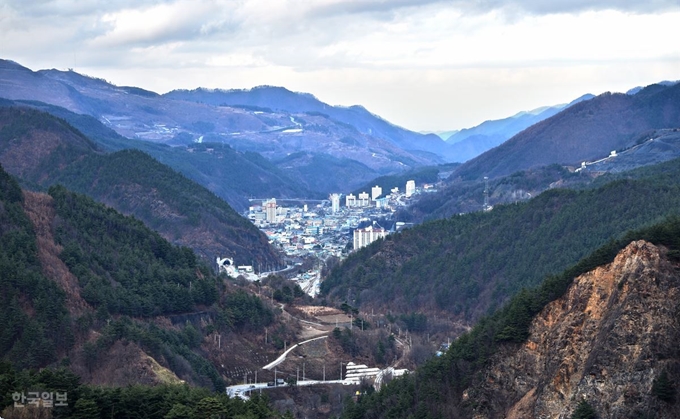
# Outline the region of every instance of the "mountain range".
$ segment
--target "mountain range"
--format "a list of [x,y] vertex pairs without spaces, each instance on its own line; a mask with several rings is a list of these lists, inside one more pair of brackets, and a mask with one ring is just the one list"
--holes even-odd
[[648,139],[646,135],[649,131],[657,129],[674,129],[680,126],[680,84],[665,86],[656,84],[648,86],[634,95],[606,93],[586,101],[579,102],[561,112],[526,129],[502,144],[461,165],[452,176],[464,179],[481,179],[485,176],[492,178],[511,174],[514,172],[555,163],[577,167],[583,162],[593,161],[607,157],[613,151],[621,151],[631,148]]
[[[337,365],[349,358],[420,366],[416,372],[386,384],[376,393],[366,387],[344,404],[343,418],[422,417],[676,417],[680,363],[677,347],[678,307],[680,159],[680,84],[651,85],[627,94],[605,94],[558,109],[517,116],[516,120],[547,116],[501,144],[461,165],[436,166],[454,145],[403,130],[358,107],[331,107],[308,95],[268,86],[242,91],[205,90],[175,91],[163,95],[55,69],[36,72],[4,60],[0,69],[0,191],[0,373],[1,407],[10,406],[12,386],[69,382],[77,403],[63,417],[120,417],[121,391],[147,391],[78,387],[74,373],[90,384],[125,386],[131,384],[168,385],[165,402],[147,417],[193,417],[214,407],[247,415],[222,397],[198,404],[181,395],[181,381],[222,391],[227,382],[239,382],[317,325],[300,309],[286,306],[306,299],[299,287],[273,275],[257,284],[225,280],[197,257],[234,256],[249,263],[274,266],[282,262],[264,237],[225,201],[245,208],[249,193],[319,196],[332,188],[371,185],[373,178],[385,188],[403,183],[405,176],[427,182],[451,171],[451,177],[401,215],[425,222],[378,240],[333,267],[322,285],[323,301],[349,314],[348,328],[330,327],[323,345],[299,351],[286,367],[292,380],[295,362],[316,360],[316,372],[326,372],[326,360]],[[267,404],[255,395],[248,406],[250,416],[271,417]],[[434,343],[451,337],[459,337],[441,357],[427,358]],[[323,392],[311,410],[336,393]],[[43,368],[37,375],[23,372],[30,368]]]
[[579,102],[591,99],[595,96],[586,94],[567,104],[542,107],[531,111],[520,112],[508,118],[486,121],[474,127],[460,130],[447,137],[446,142],[452,145],[449,152],[457,162],[465,162],[501,144],[523,130],[568,108]]
[[[297,183],[315,188],[312,192],[326,194],[341,186],[356,187],[380,175],[402,172],[417,167],[444,162],[447,144],[436,135],[423,135],[395,126],[358,106],[347,108],[329,106],[306,94],[293,93],[283,88],[264,87],[243,91],[210,91],[203,89],[192,91],[175,91],[162,95],[134,87],[119,87],[100,79],[84,76],[72,71],[44,70],[34,72],[11,61],[3,60],[0,64],[0,96],[6,99],[36,101],[63,108],[80,115],[90,115],[126,138],[189,148],[196,143],[210,143],[227,144],[239,153],[256,152],[277,165]],[[348,178],[340,172],[336,178],[332,169],[323,184],[308,184],[304,175],[327,168],[329,163],[334,167],[351,165],[356,176]],[[219,178],[212,178],[212,182],[219,183]],[[210,188],[207,181],[202,183]]]
[[9,173],[22,179],[27,185],[40,189],[59,183],[79,192],[85,193],[127,214],[134,215],[151,227],[159,231],[170,241],[190,247],[209,260],[230,255],[244,264],[255,264],[274,266],[280,264],[280,256],[272,249],[264,235],[248,221],[237,213],[223,200],[204,188],[138,150],[124,150],[108,153],[63,120],[32,108],[0,107],[0,163]]

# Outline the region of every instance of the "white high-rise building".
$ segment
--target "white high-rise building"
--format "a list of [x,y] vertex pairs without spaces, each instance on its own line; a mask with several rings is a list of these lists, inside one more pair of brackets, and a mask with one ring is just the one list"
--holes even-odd
[[346,207],[350,208],[356,206],[356,197],[352,194],[348,194],[350,195],[346,195]]
[[266,216],[266,221],[271,224],[276,223],[277,219],[277,211],[276,200],[277,199],[273,198],[264,203],[264,205]]
[[406,182],[405,193],[406,197],[408,197],[412,196],[415,192],[416,187],[415,186],[415,182],[414,180],[410,180]]
[[361,229],[355,229],[353,233],[353,245],[354,251],[368,245],[374,241],[387,236],[387,231],[383,228],[374,223],[374,225]]
[[371,199],[374,201],[382,195],[382,189],[380,186],[376,185],[377,186],[372,187],[371,192]]
[[331,209],[332,213],[336,213],[339,212],[340,206],[340,199],[341,195],[336,193],[337,194],[332,194],[330,195],[331,205]]
[[362,192],[358,195],[357,206],[362,207],[368,207],[370,204],[369,194],[366,192]]

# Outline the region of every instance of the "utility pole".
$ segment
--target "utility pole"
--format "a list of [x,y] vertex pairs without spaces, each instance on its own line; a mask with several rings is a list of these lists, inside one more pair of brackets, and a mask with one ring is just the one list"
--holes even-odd
[[323,365],[323,380],[325,383],[325,362]]

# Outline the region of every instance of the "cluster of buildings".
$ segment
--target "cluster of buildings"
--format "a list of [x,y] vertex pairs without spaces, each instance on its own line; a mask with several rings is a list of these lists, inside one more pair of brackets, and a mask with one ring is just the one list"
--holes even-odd
[[[341,257],[349,241],[354,251],[386,236],[389,232],[372,220],[389,217],[398,207],[408,205],[407,200],[418,192],[414,181],[410,180],[406,182],[404,193],[400,193],[399,188],[395,187],[387,195],[383,195],[383,189],[377,185],[371,188],[370,194],[366,192],[344,195],[344,207],[342,203],[343,195],[338,193],[331,194],[328,200],[307,202],[320,202],[311,211],[308,205],[288,207],[278,205],[275,198],[262,201],[261,205],[254,205],[249,208],[248,218],[266,233],[272,242],[278,244],[287,255],[298,256],[310,253],[323,253],[319,256],[334,256]],[[431,185],[424,185],[425,190]]]
[[[395,226],[388,230],[376,221],[390,219],[398,207],[408,205],[410,197],[420,192],[413,180],[406,182],[405,192],[401,193],[398,188],[393,188],[388,195],[383,195],[383,189],[379,186],[371,187],[371,193],[365,192],[345,195],[338,193],[331,194],[327,200],[316,201],[310,200],[281,200],[271,199],[254,201],[247,214],[247,218],[265,233],[272,244],[280,249],[287,257],[289,266],[300,264],[303,259],[311,256],[323,261],[332,256],[343,259],[349,251],[359,249],[381,238],[385,237],[392,231],[404,226],[404,223],[387,223]],[[314,283],[320,276],[318,271],[300,273],[299,281]],[[267,267],[255,267],[258,272],[268,272]],[[422,190],[428,190],[429,185],[424,185]],[[238,266],[229,269],[239,271]]]

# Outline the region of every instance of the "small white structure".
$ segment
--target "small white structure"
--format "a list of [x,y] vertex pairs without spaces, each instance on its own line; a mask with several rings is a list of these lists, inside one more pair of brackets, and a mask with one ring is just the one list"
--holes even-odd
[[366,378],[374,378],[382,371],[378,368],[370,368],[362,364],[358,365],[353,363],[354,362],[349,362],[346,367],[346,371],[345,380],[360,383],[361,379]]
[[346,207],[351,208],[356,206],[356,197],[352,194],[348,194],[350,195],[346,195],[346,199],[345,203]]
[[234,264],[234,260],[231,258],[223,258],[217,257],[216,262],[220,273],[224,272],[230,277],[234,278],[238,277],[238,271]]

